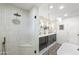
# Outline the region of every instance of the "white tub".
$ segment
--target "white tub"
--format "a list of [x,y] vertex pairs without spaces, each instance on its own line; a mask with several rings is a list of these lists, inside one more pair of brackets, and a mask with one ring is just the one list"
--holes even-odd
[[79,50],[78,52],[79,46],[74,44],[68,43],[63,43],[59,49],[58,48],[57,55],[79,55]]

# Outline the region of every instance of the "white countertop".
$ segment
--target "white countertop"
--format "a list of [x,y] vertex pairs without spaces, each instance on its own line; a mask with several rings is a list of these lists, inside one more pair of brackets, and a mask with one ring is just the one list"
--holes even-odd
[[48,35],[57,34],[55,33],[51,33],[49,34],[45,34],[39,35],[39,37],[50,36]]

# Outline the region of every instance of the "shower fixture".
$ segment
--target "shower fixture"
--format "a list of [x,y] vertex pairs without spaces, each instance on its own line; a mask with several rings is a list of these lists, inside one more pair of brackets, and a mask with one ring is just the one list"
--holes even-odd
[[17,18],[22,16],[21,15],[17,13],[12,14],[17,17],[11,21],[15,24],[20,24],[20,20]]
[[17,13],[14,13],[14,17],[15,16],[21,17],[21,15]]
[[2,53],[0,54],[4,55],[8,54],[6,52],[6,45],[5,47],[6,41],[6,37],[4,37],[4,41],[2,43]]
[[15,24],[20,24],[20,23],[19,19],[14,19],[11,21]]

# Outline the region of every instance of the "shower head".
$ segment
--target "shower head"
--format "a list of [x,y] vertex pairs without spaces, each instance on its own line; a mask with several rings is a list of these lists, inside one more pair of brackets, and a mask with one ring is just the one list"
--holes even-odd
[[21,17],[21,15],[17,13],[12,14],[17,17],[14,19],[11,21],[15,24],[20,24],[20,20],[18,19],[17,18],[18,17]]
[[14,13],[15,16],[21,17],[21,15],[17,13]]

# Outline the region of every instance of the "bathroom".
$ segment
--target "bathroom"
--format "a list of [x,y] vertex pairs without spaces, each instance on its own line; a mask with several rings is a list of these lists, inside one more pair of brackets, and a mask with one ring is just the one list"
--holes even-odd
[[[72,46],[73,45],[75,45],[77,50],[76,52],[71,53],[69,49],[68,50],[69,53],[66,53],[67,55],[71,54],[69,55],[78,54],[79,56],[79,48],[77,48],[79,45],[79,19],[78,21],[79,17],[79,3],[0,3],[0,55],[62,55],[60,54],[64,55],[65,53],[66,52],[61,53],[60,49],[61,51],[63,48],[61,49],[62,45],[68,44]],[[65,51],[65,46],[64,48]]]

